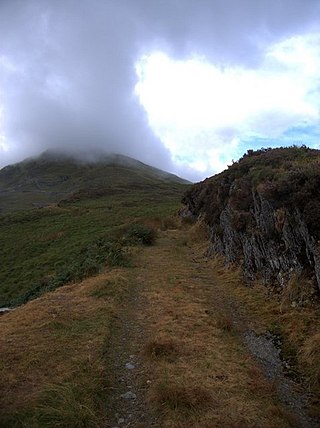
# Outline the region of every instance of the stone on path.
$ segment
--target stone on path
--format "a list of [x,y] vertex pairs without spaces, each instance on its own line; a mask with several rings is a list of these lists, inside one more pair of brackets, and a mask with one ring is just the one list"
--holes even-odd
[[128,400],[135,400],[136,398],[136,394],[135,394],[131,391],[130,391],[126,392],[127,393],[121,395],[121,398]]
[[135,366],[131,363],[126,363],[125,366],[125,368],[130,370],[135,369]]

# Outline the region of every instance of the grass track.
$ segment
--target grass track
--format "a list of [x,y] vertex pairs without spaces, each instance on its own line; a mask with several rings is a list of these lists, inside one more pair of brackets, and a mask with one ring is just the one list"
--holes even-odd
[[[116,380],[123,375],[116,371],[119,364],[123,367],[130,353],[138,353],[140,371],[131,384],[134,392],[142,397],[143,407],[139,410],[156,422],[156,427],[180,428],[190,426],[197,428],[230,427],[284,427],[297,426],[297,415],[287,409],[279,402],[274,385],[265,378],[260,368],[243,344],[233,318],[229,303],[231,301],[243,311],[245,319],[260,333],[276,324],[287,334],[288,344],[298,346],[289,334],[300,311],[291,309],[281,319],[281,305],[271,299],[259,288],[247,289],[241,284],[238,272],[225,270],[219,263],[209,261],[202,256],[206,245],[202,230],[196,228],[161,231],[156,246],[134,250],[132,267],[108,270],[79,284],[68,285],[31,302],[0,318],[2,337],[1,407],[6,410],[1,414],[4,426],[31,428],[83,426],[102,427],[109,423],[113,425],[121,390]],[[120,320],[129,311],[129,321],[139,335],[128,335],[126,330],[114,329],[115,319]],[[313,312],[313,321],[319,327],[320,323],[317,312]],[[113,359],[107,358],[111,344],[117,344],[112,351]],[[127,408],[121,407],[121,416],[127,417]],[[146,389],[146,379],[151,380]],[[128,354],[122,355],[124,347]]]

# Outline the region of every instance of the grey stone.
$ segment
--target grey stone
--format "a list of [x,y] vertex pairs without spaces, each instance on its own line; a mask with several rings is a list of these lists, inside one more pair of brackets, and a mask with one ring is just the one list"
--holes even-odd
[[135,394],[131,391],[130,391],[126,392],[127,393],[121,395],[121,399],[122,398],[126,400],[135,400],[136,398],[136,394]]
[[131,363],[126,363],[125,366],[125,368],[130,370],[135,369],[135,366]]
[[208,255],[222,254],[225,258],[226,264],[242,263],[245,279],[250,281],[261,277],[266,285],[278,283],[282,289],[292,275],[313,270],[318,288],[320,289],[320,248],[315,238],[310,234],[301,212],[297,209],[282,208],[283,219],[281,224],[277,223],[278,210],[267,200],[255,190],[252,190],[252,205],[247,214],[251,216],[251,224],[238,231],[234,226],[234,218],[235,212],[231,207],[229,201],[221,211],[219,223],[210,226],[211,242],[208,251]]

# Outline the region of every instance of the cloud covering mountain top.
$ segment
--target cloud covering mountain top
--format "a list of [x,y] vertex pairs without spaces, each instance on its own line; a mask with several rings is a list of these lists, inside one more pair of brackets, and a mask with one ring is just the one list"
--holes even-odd
[[[0,167],[47,149],[55,149],[86,154],[91,152],[111,151],[129,155],[151,164],[192,178],[211,173],[252,144],[252,137],[276,139],[292,128],[293,122],[304,128],[317,126],[319,106],[313,99],[319,88],[319,30],[320,2],[315,0],[228,1],[208,0],[121,0],[43,1],[3,0],[0,4]],[[150,73],[150,64],[157,56],[162,58],[158,75]],[[281,121],[272,94],[282,100]],[[295,117],[289,106],[297,105]],[[190,73],[190,63],[199,71]]]

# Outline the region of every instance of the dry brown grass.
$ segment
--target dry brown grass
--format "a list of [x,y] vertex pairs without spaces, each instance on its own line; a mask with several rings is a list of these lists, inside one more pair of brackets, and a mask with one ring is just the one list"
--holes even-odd
[[320,332],[317,332],[305,340],[301,348],[298,356],[300,364],[305,367],[310,381],[313,385],[320,389]]
[[171,338],[161,337],[156,338],[148,341],[145,346],[145,352],[146,356],[157,359],[158,358],[163,358],[169,360],[174,359],[178,354],[178,347],[176,343]]
[[216,256],[210,259],[209,263],[212,270],[215,275],[220,278],[223,283],[232,286],[242,286],[244,282],[242,270],[241,266],[225,265],[223,258],[220,256]]
[[220,310],[218,311],[217,311],[215,316],[216,322],[216,326],[220,329],[226,332],[231,332],[233,329],[233,320],[231,314],[226,311],[222,311]]
[[178,217],[174,215],[169,215],[171,216],[159,217],[152,217],[144,219],[143,222],[145,225],[156,230],[160,230],[162,231],[179,229],[181,226],[181,221]]
[[313,283],[310,279],[305,278],[300,275],[293,274],[286,285],[283,290],[281,298],[281,309],[284,310],[289,308],[287,307],[301,307],[310,305],[313,301],[316,292],[315,287]]
[[[104,394],[106,370],[103,354],[108,343],[112,318],[117,312],[120,299],[124,309],[127,299],[128,278],[134,278],[141,288],[144,306],[136,315],[139,322],[145,329],[145,343],[141,344],[141,356],[145,362],[144,370],[150,380],[148,398],[150,407],[156,409],[159,428],[261,427],[265,428],[294,426],[294,417],[279,404],[275,394],[275,385],[267,381],[256,363],[245,348],[238,333],[239,325],[234,320],[233,307],[241,308],[241,314],[255,331],[263,331],[280,326],[290,345],[304,349],[299,356],[301,365],[310,366],[310,373],[319,365],[319,316],[311,309],[298,310],[291,307],[281,312],[280,304],[271,299],[264,287],[243,287],[240,269],[226,268],[220,259],[209,261],[203,255],[206,242],[198,238],[202,225],[192,225],[190,233],[183,229],[170,229],[161,233],[156,246],[145,248],[134,254],[134,268],[129,275],[118,269],[60,289],[32,302],[1,318],[2,335],[0,345],[3,353],[1,404],[8,413],[32,408],[40,414],[40,420],[66,411],[64,402],[71,399],[71,413],[62,417],[72,420],[78,402],[88,409],[81,417],[89,427],[101,421],[89,416],[93,408],[99,417],[96,405],[92,400],[98,389]],[[52,402],[51,410],[42,404],[49,398]],[[187,233],[188,245],[181,244]],[[314,372],[314,380],[320,372]],[[71,422],[68,426],[77,426]]]
[[[70,383],[75,386],[74,390],[88,391],[77,396],[80,403],[89,401],[88,411],[94,411],[94,395],[102,388],[105,381],[103,354],[110,331],[110,323],[116,310],[117,298],[124,292],[126,286],[120,271],[115,270],[111,273],[105,273],[78,284],[68,285],[31,302],[0,318],[1,336],[0,340],[1,356],[1,389],[0,400],[3,414],[12,415],[27,412],[35,414],[39,402],[49,389],[56,391],[58,387],[63,389],[63,385]],[[117,292],[106,293],[101,296],[101,288],[109,287],[111,281],[118,284]],[[100,291],[99,296],[94,295]]]
[[161,222],[161,227],[159,228],[163,231],[168,230],[175,230],[181,227],[181,220],[176,216],[166,216],[168,217],[164,217]]
[[242,309],[242,315],[248,319],[253,329],[258,333],[269,331],[281,336],[282,341],[284,358],[289,360],[291,364],[296,364],[295,368],[302,376],[307,378],[316,397],[320,397],[320,314],[316,304],[312,304],[315,294],[314,286],[311,282],[298,276],[293,276],[284,290],[280,299],[269,293],[266,287],[258,284],[244,285],[240,268],[225,267],[222,258],[216,258],[209,263],[221,282],[226,287],[226,292]]
[[187,233],[190,241],[193,243],[207,243],[207,242],[209,238],[209,232],[208,227],[204,220],[205,219],[199,218],[196,222],[196,223],[192,225],[189,229]]
[[149,399],[153,403],[160,409],[164,406],[168,407],[172,410],[179,410],[183,411],[188,410],[196,411],[199,409],[207,408],[214,403],[213,397],[209,390],[199,385],[188,385],[178,384],[168,381],[164,381],[162,380],[157,383],[152,390]]
[[[149,369],[153,375],[148,397],[151,406],[155,407],[160,418],[159,427],[248,427],[252,426],[269,427],[289,426],[284,416],[272,414],[277,403],[273,387],[264,378],[259,368],[243,346],[232,321],[232,315],[225,301],[225,287],[221,287],[214,277],[211,265],[203,255],[200,240],[193,245],[181,246],[180,242],[183,231],[169,231],[162,235],[157,245],[144,254],[144,269],[140,274],[148,303],[142,316],[149,329],[150,340],[146,345],[146,356]],[[235,282],[236,276],[231,270],[227,272],[231,283]]]

